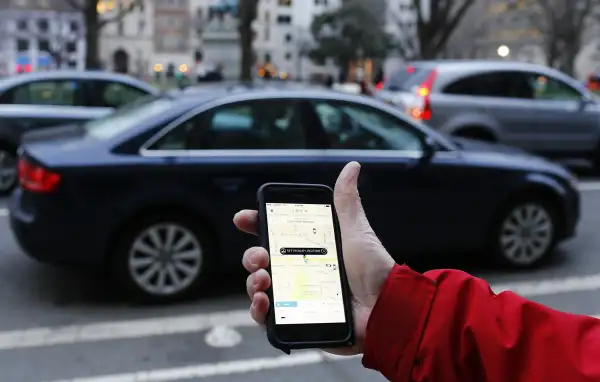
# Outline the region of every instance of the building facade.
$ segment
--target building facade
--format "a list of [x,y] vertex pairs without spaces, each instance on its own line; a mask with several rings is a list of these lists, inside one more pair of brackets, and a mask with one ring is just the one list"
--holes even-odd
[[268,63],[272,64],[278,72],[287,74],[294,79],[307,79],[316,74],[332,74],[336,69],[331,65],[319,66],[310,61],[307,56],[312,43],[310,28],[313,18],[317,15],[340,6],[342,0],[261,0],[255,26],[256,37],[255,41],[256,61],[259,66]]
[[[103,68],[110,70],[117,70],[140,76],[148,75],[154,58],[154,44],[153,40],[154,32],[154,18],[152,2],[148,1],[142,1],[139,6],[117,21],[106,24],[101,30],[99,45],[99,53]],[[130,5],[128,1],[103,0],[98,3],[98,11],[102,18],[114,18],[117,14]]]
[[74,11],[64,0],[0,0],[0,34],[2,38],[0,42],[0,75],[8,75],[21,72],[38,71],[59,68],[67,68],[82,69],[84,65],[85,53],[84,24],[81,14]]

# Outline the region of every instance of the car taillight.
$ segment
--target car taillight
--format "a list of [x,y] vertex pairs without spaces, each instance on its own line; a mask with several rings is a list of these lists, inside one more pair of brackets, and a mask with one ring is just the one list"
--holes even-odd
[[431,113],[430,94],[434,84],[437,74],[436,70],[432,70],[428,75],[424,81],[417,87],[417,95],[423,99],[423,108],[417,111],[414,110],[411,112],[412,116],[419,119],[428,120],[431,118]]
[[50,171],[40,166],[35,165],[21,158],[18,164],[18,174],[21,187],[26,190],[39,193],[48,193],[54,191],[60,182],[61,178],[59,174]]
[[382,90],[384,86],[384,85],[383,81],[379,81],[381,82],[378,82],[375,86],[376,89],[378,90]]

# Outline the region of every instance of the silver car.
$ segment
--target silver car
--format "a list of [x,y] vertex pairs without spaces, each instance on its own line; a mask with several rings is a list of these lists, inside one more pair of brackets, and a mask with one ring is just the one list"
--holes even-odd
[[16,154],[21,135],[28,131],[69,124],[79,123],[111,113],[115,109],[132,103],[148,95],[158,94],[160,90],[145,82],[126,75],[108,72],[60,70],[16,75],[0,79],[0,195],[9,193],[14,187],[16,182]]
[[600,99],[588,90],[583,84],[559,71],[539,65],[519,62],[481,60],[477,61],[423,61],[410,63],[388,78],[379,97],[404,109],[412,117],[442,131],[456,136],[503,143],[554,158],[580,158],[592,161],[596,169],[600,171]]

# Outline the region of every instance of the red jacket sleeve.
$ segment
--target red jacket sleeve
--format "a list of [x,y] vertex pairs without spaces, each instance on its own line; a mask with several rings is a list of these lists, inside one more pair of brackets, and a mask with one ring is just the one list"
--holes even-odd
[[404,266],[396,265],[386,280],[368,322],[364,347],[363,366],[379,371],[388,379],[395,382],[540,382],[557,381],[561,382],[600,381],[600,319],[559,312],[525,299],[511,292],[494,294],[485,281],[456,270],[438,270],[420,274]]

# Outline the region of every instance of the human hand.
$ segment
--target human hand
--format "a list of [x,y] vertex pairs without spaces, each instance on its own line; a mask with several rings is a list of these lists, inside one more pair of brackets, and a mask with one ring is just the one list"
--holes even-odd
[[[373,231],[364,212],[357,189],[357,183],[361,166],[356,162],[350,162],[344,167],[337,180],[334,190],[334,201],[340,226],[345,267],[352,295],[352,300],[356,339],[356,345],[350,348],[326,349],[328,352],[339,355],[350,355],[362,353],[368,319],[378,297],[381,287],[395,263]],[[244,253],[242,261],[244,267],[251,273],[247,280],[247,291],[252,301],[250,312],[253,319],[261,325],[265,324],[270,302],[264,290],[270,287],[271,279],[266,269],[269,262],[269,255],[264,247],[252,247]],[[242,210],[234,216],[234,223],[239,230],[256,235],[258,231],[258,213],[254,210]]]

